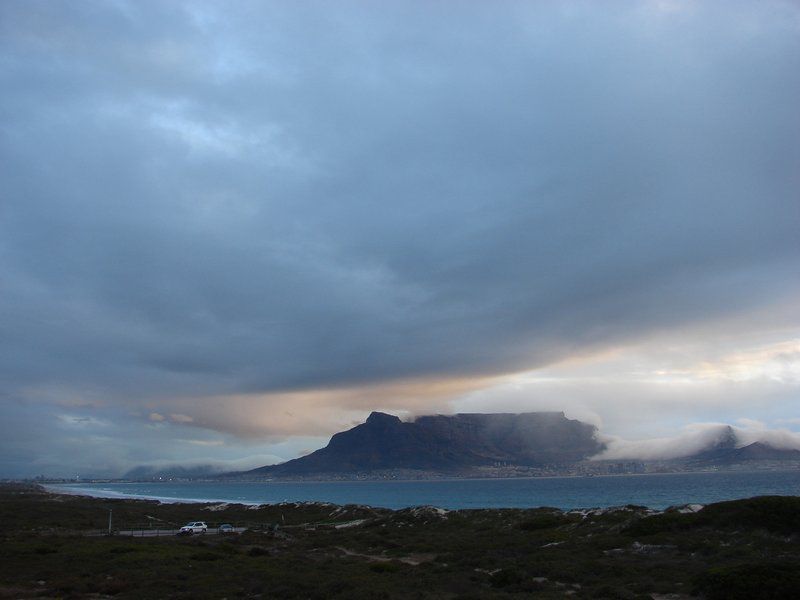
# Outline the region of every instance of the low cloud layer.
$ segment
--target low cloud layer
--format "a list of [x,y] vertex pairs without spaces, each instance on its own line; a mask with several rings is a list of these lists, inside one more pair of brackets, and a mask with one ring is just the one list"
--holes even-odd
[[[241,2],[224,9],[205,1],[41,3],[12,0],[0,4],[0,313],[0,441],[8,472],[28,472],[41,460],[50,435],[61,434],[60,413],[106,421],[170,454],[171,437],[149,438],[155,423],[272,445],[291,435],[323,437],[377,407],[412,414],[450,411],[503,378],[650,341],[679,330],[685,342],[721,339],[723,321],[745,334],[763,331],[763,313],[783,315],[769,326],[792,340],[798,315],[781,309],[800,299],[800,115],[800,10],[794,2],[647,2],[613,5],[576,2],[447,5],[427,2],[312,4]],[[13,435],[14,423],[26,423],[28,444]],[[83,459],[78,448],[61,455],[65,464]],[[752,418],[792,418],[769,410]],[[608,417],[605,407],[588,406],[586,411]]]
[[607,445],[607,450],[593,458],[600,460],[624,459],[648,461],[657,460],[668,460],[685,457],[707,450],[723,440],[732,432],[735,439],[735,447],[740,448],[758,442],[783,450],[800,450],[800,433],[784,429],[769,429],[759,422],[751,422],[741,426],[713,423],[698,423],[689,425],[676,435],[669,437],[640,440],[626,440],[619,437],[600,435],[600,439]]

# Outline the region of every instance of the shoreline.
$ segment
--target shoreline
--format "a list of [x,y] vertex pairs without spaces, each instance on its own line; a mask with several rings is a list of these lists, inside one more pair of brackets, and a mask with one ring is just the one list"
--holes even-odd
[[728,474],[798,473],[799,469],[724,469],[631,473],[612,473],[581,475],[561,475],[482,477],[462,477],[456,476],[424,478],[364,478],[346,479],[342,478],[330,479],[323,478],[317,479],[229,479],[207,478],[163,480],[143,479],[139,480],[119,479],[101,479],[82,481],[14,479],[2,480],[8,483],[20,483],[45,486],[104,485],[147,485],[217,484],[329,484],[412,483],[416,484],[461,482],[466,481],[480,482],[499,481],[516,481],[572,479],[597,479],[614,478],[678,476]]
[[101,490],[97,490],[108,495],[94,495],[82,493],[78,490],[65,488],[54,489],[46,485],[39,485],[46,494],[55,496],[66,495],[77,499],[94,500],[106,499],[111,500],[139,502],[155,502],[159,504],[175,506],[185,505],[189,506],[201,505],[229,507],[242,506],[248,509],[270,508],[286,506],[327,507],[345,508],[350,507],[359,509],[387,511],[393,513],[404,511],[413,511],[421,509],[430,509],[447,513],[463,510],[474,511],[504,511],[553,510],[561,513],[612,512],[619,510],[625,510],[630,506],[642,509],[649,514],[659,514],[670,509],[680,510],[686,507],[693,507],[691,513],[707,505],[702,503],[689,503],[674,505],[661,509],[640,505],[586,506],[567,508],[548,506],[514,507],[486,507],[463,509],[453,509],[424,504],[407,506],[402,508],[392,508],[359,503],[342,504],[334,502],[316,500],[268,502],[260,503],[219,499],[204,499],[170,498],[140,495],[130,495]]
[[[660,510],[673,506],[704,504],[764,495],[800,496],[800,482],[797,471],[772,472],[773,476],[764,478],[765,472],[718,472],[715,485],[698,487],[700,473],[681,473],[615,475],[587,478],[583,477],[427,480],[289,481],[215,481],[64,483],[36,484],[48,493],[101,499],[150,501],[166,504],[236,504],[248,507],[283,504],[315,503],[342,506],[351,504],[396,510],[417,506],[438,506],[451,510],[469,509],[474,510],[524,509],[549,506],[563,510],[634,505]],[[675,476],[684,476],[675,484]],[[652,475],[643,479],[637,475]],[[795,475],[784,479],[783,474]]]
[[106,490],[70,487],[66,483],[64,487],[58,487],[63,484],[39,484],[46,493],[57,495],[65,495],[88,498],[96,498],[118,500],[131,500],[154,501],[164,504],[241,504],[247,506],[260,506],[267,503],[241,501],[235,501],[223,499],[181,498],[166,496],[158,496],[142,494],[127,494]]
[[411,478],[402,478],[367,477],[361,478],[275,478],[271,479],[249,478],[224,478],[220,476],[209,476],[193,478],[177,478],[164,480],[142,479],[89,478],[85,481],[69,480],[61,478],[45,479],[2,479],[0,482],[29,484],[45,486],[60,485],[75,485],[176,484],[322,484],[389,483],[414,483],[418,484],[448,482],[475,481],[514,481],[525,480],[592,479],[643,477],[740,474],[751,475],[770,473],[800,473],[800,467],[772,468],[752,468],[700,469],[665,471],[588,474],[522,475],[516,476],[463,476],[451,475],[439,477]]

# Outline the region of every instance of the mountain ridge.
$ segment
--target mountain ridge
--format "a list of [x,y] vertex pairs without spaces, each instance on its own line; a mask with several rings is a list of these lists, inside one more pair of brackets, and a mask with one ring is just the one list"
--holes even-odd
[[596,437],[597,429],[592,425],[567,418],[562,412],[499,413],[487,414],[473,413],[421,416],[411,422],[404,422],[396,416],[376,411],[370,414],[365,422],[350,429],[333,435],[328,445],[308,455],[279,464],[262,467],[248,471],[247,475],[264,475],[287,476],[390,469],[430,470],[452,472],[464,469],[502,464],[524,466],[539,466],[547,464],[565,464],[587,459],[605,447]]

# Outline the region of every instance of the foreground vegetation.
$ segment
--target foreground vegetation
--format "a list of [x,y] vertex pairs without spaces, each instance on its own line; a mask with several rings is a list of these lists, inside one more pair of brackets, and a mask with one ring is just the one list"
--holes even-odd
[[[455,598],[642,598],[775,599],[796,597],[800,582],[800,497],[763,497],[710,505],[697,512],[675,509],[659,514],[638,506],[611,510],[561,512],[556,509],[439,511],[428,507],[395,511],[354,506],[338,507],[327,504],[282,504],[253,508],[237,505],[163,504],[149,501],[97,499],[49,494],[33,486],[7,485],[0,488],[0,598]],[[246,524],[251,528],[241,535],[143,538],[98,535],[108,525],[108,511],[112,508],[116,527],[166,527],[192,520]]]

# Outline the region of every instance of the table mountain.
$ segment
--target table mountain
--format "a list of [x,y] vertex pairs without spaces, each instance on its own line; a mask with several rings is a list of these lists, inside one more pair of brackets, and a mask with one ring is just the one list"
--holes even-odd
[[450,471],[497,464],[527,466],[569,463],[585,459],[601,451],[604,447],[595,437],[596,427],[580,421],[567,419],[563,412],[540,412],[516,414],[467,414],[423,416],[406,423],[395,416],[374,411],[363,424],[334,435],[327,446],[308,455],[279,465],[268,466],[249,471],[249,475],[289,476],[322,473],[339,473],[394,469]]

